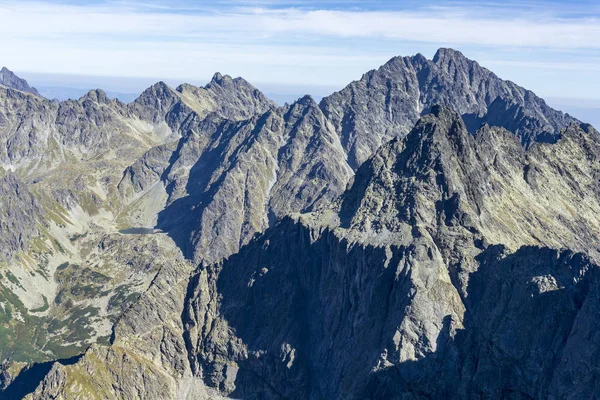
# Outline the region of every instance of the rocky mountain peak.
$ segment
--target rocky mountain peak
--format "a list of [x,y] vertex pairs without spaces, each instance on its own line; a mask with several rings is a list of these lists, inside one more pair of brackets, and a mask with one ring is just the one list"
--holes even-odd
[[[422,116],[413,129],[402,141],[404,142],[404,149],[408,152],[415,152],[417,147],[422,148],[421,154],[430,158],[435,151],[437,155],[450,156],[454,156],[458,154],[452,149],[466,146],[472,138],[467,131],[465,123],[459,113],[449,107],[439,105],[435,105],[430,108],[430,112]],[[441,142],[447,143],[452,143],[451,148],[441,149],[437,147]],[[406,164],[413,164],[420,167],[424,166],[423,161],[412,160]]]
[[[488,80],[494,82],[502,82],[496,75],[473,60],[470,60],[459,51],[448,48],[440,48],[433,57],[432,62],[435,66],[453,80],[455,86],[460,85],[467,88],[479,90],[479,85]],[[502,95],[506,98],[510,97],[500,92],[496,95]]]
[[219,72],[216,72],[213,76],[210,82],[218,85],[222,85],[233,81],[232,77],[228,75],[227,74],[223,75]]
[[98,103],[103,103],[105,104],[110,102],[110,100],[102,89],[94,89],[92,90],[91,90],[79,99],[79,102],[83,103],[85,101],[92,101]]
[[470,128],[476,129],[483,123],[504,127],[520,138],[522,145],[527,148],[536,142],[551,142],[556,140],[561,130],[576,119],[551,108],[533,93],[509,81],[505,81],[456,50],[442,48],[438,50],[433,60],[428,60],[421,55],[410,57],[395,57],[378,69],[368,72],[358,81],[353,82],[340,91],[324,98],[320,104],[324,113],[333,123],[349,156],[349,163],[355,169],[367,159],[381,145],[395,137],[403,137],[410,131],[422,114],[427,112],[434,104],[442,104],[456,110],[465,120]]
[[28,84],[27,81],[19,77],[11,71],[4,66],[0,71],[0,84],[10,88],[33,94],[37,96],[40,96],[39,92]]
[[299,105],[303,107],[318,107],[318,105],[314,99],[311,95],[305,95],[300,98],[295,102],[291,105],[293,106],[295,104]]
[[417,53],[416,55],[412,56],[412,59],[418,61],[423,62],[427,62],[427,58],[421,53]]
[[142,118],[150,121],[157,122],[165,117],[165,116],[174,105],[180,102],[180,98],[178,93],[164,82],[160,81],[145,90],[134,102],[130,104],[130,108],[134,114],[136,114]]
[[443,64],[450,60],[469,60],[463,54],[463,53],[457,50],[450,48],[439,48],[434,55],[432,61],[436,64]]
[[[353,182],[334,207],[302,215],[295,221],[285,218],[222,263],[196,271],[183,319],[188,329],[186,341],[194,371],[208,385],[234,397],[301,398],[443,398],[454,389],[460,392],[451,399],[464,399],[482,391],[494,399],[505,398],[507,386],[525,398],[565,397],[571,384],[556,363],[573,363],[570,348],[588,336],[590,322],[583,317],[597,310],[598,268],[587,256],[543,248],[572,248],[598,258],[598,252],[584,244],[595,241],[598,233],[599,188],[595,179],[599,169],[595,153],[600,145],[573,123],[556,144],[540,143],[525,150],[515,134],[503,128],[484,125],[475,135],[470,134],[460,114],[452,108],[433,104],[404,138],[397,137],[379,148],[357,171]],[[218,312],[207,305],[208,277],[218,273],[216,290],[220,295]],[[515,362],[530,372],[497,379],[505,367]],[[586,382],[590,376],[586,358],[574,367]],[[484,363],[494,374],[479,374],[478,363]],[[535,363],[513,355],[529,355],[533,346]],[[556,330],[539,331],[538,326],[558,326]],[[266,384],[251,378],[258,375],[268,378]],[[577,394],[592,392],[583,384]],[[228,366],[235,364],[235,381]],[[553,331],[553,342],[543,339]],[[430,382],[442,370],[442,379]],[[286,299],[275,294],[283,288]],[[554,359],[546,359],[549,354],[560,354]]]
[[213,76],[211,80],[205,87],[206,89],[211,90],[222,90],[232,92],[254,92],[258,97],[259,93],[263,98],[264,96],[253,85],[243,78],[241,77],[232,78],[231,76],[227,74],[223,75],[217,71]]
[[140,97],[143,97],[147,95],[153,95],[157,94],[163,97],[172,95],[174,91],[174,89],[172,88],[167,84],[163,81],[159,81],[148,88],[143,92],[142,93]]
[[[434,105],[429,114],[424,115],[405,138],[397,138],[385,144],[368,160],[358,169],[351,187],[340,200],[340,212],[343,226],[368,231],[375,227],[393,232],[401,232],[407,228],[398,222],[422,224],[427,218],[417,222],[424,214],[418,210],[421,203],[416,197],[423,193],[415,188],[424,185],[444,185],[442,182],[452,176],[458,160],[464,160],[472,151],[471,147],[474,139],[468,132],[460,115],[455,111],[447,107]],[[431,194],[436,191],[432,187]]]
[[165,102],[173,103],[178,97],[177,92],[163,81],[159,81],[148,88],[142,92],[140,96],[134,101],[134,104],[146,105],[154,107],[157,109],[162,109]]
[[217,72],[212,79],[203,89],[209,92],[211,97],[215,99],[220,113],[228,118],[237,119],[244,119],[250,116],[263,113],[275,107],[275,104],[270,100],[259,90],[250,83],[241,77],[233,78],[228,75],[222,75]]

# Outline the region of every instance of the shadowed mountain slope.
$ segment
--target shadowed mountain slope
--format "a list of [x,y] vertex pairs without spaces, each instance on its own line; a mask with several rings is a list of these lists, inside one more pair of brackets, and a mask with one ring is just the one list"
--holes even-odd
[[[548,360],[578,343],[569,333],[592,329],[600,323],[588,308],[581,319],[575,317],[590,292],[597,293],[599,219],[598,133],[572,124],[555,144],[537,144],[525,151],[513,135],[502,128],[484,128],[472,137],[458,113],[435,106],[430,114],[423,117],[405,139],[397,139],[384,146],[360,168],[350,188],[333,207],[282,221],[222,263],[200,269],[190,283],[184,321],[192,371],[210,386],[235,398],[356,398],[370,397],[425,398],[448,395],[466,399],[485,392],[492,398],[503,398],[508,391],[518,398],[545,398],[550,394],[584,395],[593,389],[582,387],[574,393],[566,377],[553,375],[558,362],[572,362],[569,358]],[[599,376],[578,361],[569,375],[592,381]],[[520,354],[522,380],[508,374],[514,362],[511,351]],[[587,254],[558,253],[541,247],[570,248]],[[502,352],[493,351],[485,340],[497,340]],[[509,276],[513,285],[505,283],[508,293],[495,288]],[[600,346],[595,336],[586,342],[595,352]],[[453,392],[458,365],[461,391]],[[555,339],[544,339],[547,331],[556,331]],[[490,313],[499,319],[488,323]],[[594,307],[593,294],[587,307]],[[552,296],[543,293],[564,290]],[[480,372],[485,364],[490,372]],[[570,164],[558,161],[577,160]]]

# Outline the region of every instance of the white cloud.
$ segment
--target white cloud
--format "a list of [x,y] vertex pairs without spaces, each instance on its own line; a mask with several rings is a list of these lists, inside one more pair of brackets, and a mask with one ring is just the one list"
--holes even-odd
[[[595,64],[600,56],[600,21],[594,17],[561,18],[562,10],[533,4],[508,10],[496,4],[456,5],[449,7],[432,7],[406,11],[359,11],[322,10],[311,8],[269,8],[269,4],[286,2],[257,1],[245,2],[251,7],[241,7],[235,0],[231,6],[185,12],[167,3],[150,3],[122,2],[91,6],[82,6],[44,2],[19,2],[0,0],[0,62],[17,70],[104,75],[201,78],[207,77],[217,70],[259,81],[337,85],[360,77],[361,73],[378,66],[394,55],[413,54],[418,51],[431,55],[434,49],[441,46],[458,47],[468,55],[485,54],[490,63],[527,69],[552,68],[565,71],[570,68],[596,73]],[[552,59],[533,58],[532,48],[550,54]],[[565,53],[574,51],[585,60],[565,60]],[[494,56],[508,51],[512,54],[508,61]]]
[[79,6],[43,3],[28,3],[0,2],[0,34],[29,38],[42,36],[71,35],[143,35],[150,38],[172,39],[179,38],[218,38],[240,40],[275,38],[279,35],[313,35],[326,37],[357,38],[383,38],[424,42],[508,46],[519,46],[600,49],[600,22],[595,18],[563,19],[546,15],[541,19],[530,13],[512,17],[492,18],[485,8],[477,7],[467,8],[459,7],[429,8],[418,11],[387,11],[383,12],[353,11],[250,8],[233,8],[233,11],[214,10],[203,13],[181,14],[160,8],[121,3],[110,6]]

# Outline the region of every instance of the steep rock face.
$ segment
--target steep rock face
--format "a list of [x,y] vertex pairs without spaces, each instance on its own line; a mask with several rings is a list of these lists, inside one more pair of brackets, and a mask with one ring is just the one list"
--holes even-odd
[[193,268],[179,255],[173,260],[162,263],[152,285],[115,325],[110,346],[92,346],[78,362],[72,365],[64,365],[57,363],[34,393],[28,398],[35,399],[45,399],[52,395],[57,399],[128,399],[137,397],[159,399],[186,398],[193,399],[220,398],[217,393],[206,390],[200,381],[192,376],[187,359],[182,334],[183,329],[180,317],[185,296],[189,271]]
[[[273,103],[246,81],[240,78],[233,79],[227,75],[224,77],[217,73],[211,82],[205,87],[198,87],[187,84],[181,85],[175,90],[162,82],[156,84],[144,91],[138,99],[128,106],[128,112],[145,121],[152,121],[158,124],[163,124],[171,130],[185,136],[194,130],[194,125],[205,119],[209,115],[227,120],[235,121],[249,119],[256,115],[262,114],[274,107]],[[139,193],[152,179],[146,176],[148,170],[159,170],[164,171],[170,162],[169,157],[176,150],[169,147],[172,143],[153,148],[129,168],[125,173],[124,181],[131,181],[134,193]],[[123,182],[123,191],[128,190],[127,183]],[[143,182],[137,181],[141,178]]]
[[[109,100],[102,90],[93,90],[78,100],[70,100],[57,103],[38,97],[34,97],[13,88],[5,87],[0,88],[0,146],[0,162],[3,168],[15,170],[21,168],[29,174],[37,168],[44,170],[55,168],[61,161],[70,160],[71,155],[77,159],[94,157],[111,150],[117,151],[134,147],[147,149],[180,136],[180,127],[191,114],[205,116],[212,111],[228,119],[245,119],[273,108],[272,102],[241,78],[226,77],[219,80],[214,80],[203,89],[183,84],[176,91],[161,81],[149,88],[131,104],[127,105],[115,100]],[[136,154],[117,154],[131,161],[136,159]]]
[[[191,241],[190,247],[205,264],[233,253],[256,233],[268,227],[269,223],[285,213],[310,210],[327,204],[342,191],[351,174],[338,138],[316,103],[308,96],[289,107],[270,111],[243,121],[228,120],[214,112],[204,116],[192,111],[179,128],[183,134],[182,140],[153,148],[128,169],[119,185],[120,192],[126,197],[136,197],[141,201],[158,187],[163,187],[168,196],[163,211],[159,214],[158,225],[172,237]],[[62,387],[57,393],[68,398],[83,398],[92,391],[106,398],[120,397],[125,399],[132,388],[155,398],[208,396],[201,379],[193,375],[183,340],[183,326],[180,318],[186,297],[190,268],[179,263],[162,267],[149,288],[115,325],[111,348],[90,350],[75,366],[58,367],[39,389],[34,398],[44,398],[57,379]],[[78,377],[96,370],[99,358],[126,357],[130,362],[122,366],[130,372],[124,382],[119,367],[115,370],[112,362],[99,382],[90,378],[92,389],[82,389]],[[147,386],[141,390],[141,382],[156,380],[166,383],[161,387]]]
[[[26,355],[20,347],[9,343],[1,354],[23,359],[43,360],[55,353],[60,358],[80,353],[92,343],[107,343],[111,328],[114,323],[113,347],[99,346],[91,349],[76,365],[56,365],[42,389],[44,398],[62,393],[68,398],[96,396],[129,398],[143,392],[147,397],[204,396],[203,386],[191,375],[182,337],[181,314],[191,267],[181,256],[168,236],[128,228],[126,215],[130,208],[138,207],[139,193],[166,171],[159,166],[166,156],[167,165],[178,146],[177,140],[182,132],[194,134],[188,129],[208,115],[237,126],[236,119],[252,118],[257,111],[263,113],[272,108],[272,103],[244,80],[225,77],[202,88],[174,90],[160,83],[147,90],[136,102],[128,105],[108,99],[102,90],[93,90],[77,101],[54,103],[39,99],[41,104],[51,106],[38,112],[49,125],[41,129],[39,151],[26,157],[14,156],[20,162],[36,163],[39,171],[25,165],[17,172],[31,175],[25,187],[34,187],[43,200],[43,207],[51,216],[50,227],[41,238],[41,249],[27,256],[44,261],[42,292],[36,293],[28,282],[22,281],[22,292],[2,292],[3,298],[18,304],[18,311],[24,318],[21,324],[10,321],[9,331],[1,333],[32,348]],[[14,98],[15,111],[10,114],[16,121],[24,111],[27,115],[30,100],[18,91],[7,89],[7,99]],[[93,373],[102,380],[83,383],[73,377]],[[21,280],[25,275],[26,266],[6,265]],[[37,132],[23,128],[23,137],[36,138]],[[154,169],[144,178],[137,173],[151,165]],[[125,169],[136,178],[118,180]],[[25,304],[11,296],[15,294],[29,297]],[[10,329],[21,332],[18,338]],[[138,158],[130,169],[125,167]],[[45,302],[38,306],[36,297]],[[237,133],[232,128],[230,138]],[[158,312],[157,319],[149,316]],[[149,380],[157,384],[146,385]]]
[[[189,115],[193,111],[202,119],[212,112],[222,117],[233,120],[242,120],[247,119],[257,114],[261,114],[274,107],[274,104],[248,82],[241,78],[232,79],[230,76],[217,73],[205,87],[198,87],[188,84],[182,84],[174,90],[163,82],[159,82],[143,92],[141,96],[129,105],[130,112],[144,120],[160,123],[165,120],[172,129],[172,118],[166,117],[169,113]],[[180,117],[179,123],[186,119]]]
[[[206,263],[237,251],[238,246],[269,225],[269,216],[328,204],[343,188],[351,172],[337,136],[314,101],[308,96],[289,108],[270,112],[246,121],[229,121],[211,113],[205,119],[193,114],[183,126],[186,133],[179,143],[159,146],[146,153],[135,165],[128,169],[120,185],[122,191],[131,191],[145,195],[163,179],[173,202],[166,207],[163,227],[175,237],[178,229],[201,228],[203,233],[182,238],[202,238],[198,253]],[[181,261],[163,265],[149,288],[115,325],[111,348],[98,347],[89,351],[74,366],[57,366],[32,396],[39,399],[54,393],[60,398],[85,398],[92,393],[99,398],[128,398],[133,390],[153,398],[220,398],[218,391],[204,386],[203,381],[192,373],[183,336],[184,327],[180,317],[184,310],[189,274],[194,268]],[[81,385],[81,376],[96,375],[87,379],[85,385]],[[174,232],[166,224],[174,224]],[[158,382],[149,386],[143,382]],[[239,201],[239,208],[233,206]]]
[[140,119],[150,121],[154,123],[159,123],[164,122],[165,117],[175,104],[179,104],[180,100],[178,95],[173,89],[163,82],[161,81],[146,89],[134,102],[129,105],[130,111],[135,115],[139,116]]
[[172,155],[177,149],[178,141],[172,142],[153,147],[124,171],[124,176],[119,184],[119,189],[124,196],[134,196],[138,193],[143,192],[160,180],[163,174],[169,167]]
[[[397,344],[402,358],[411,359],[435,350],[430,340],[436,338],[436,323],[451,313],[458,322],[462,313],[459,297],[447,276],[438,266],[441,262],[438,252],[432,260],[423,242],[411,247],[397,246],[382,247],[354,244],[327,230],[320,232],[287,219],[214,269],[201,270],[191,283],[194,289],[184,316],[192,364],[197,375],[202,376],[207,385],[217,388],[235,398],[342,398],[355,397],[373,369],[384,362],[382,352],[388,343],[400,339],[400,331],[406,334]],[[435,305],[415,301],[416,290],[430,291],[444,301]],[[419,320],[414,314],[427,313],[429,326],[418,328]],[[210,276],[220,274],[213,288]],[[427,288],[420,286],[427,275]],[[422,277],[412,277],[418,268]]]
[[39,92],[33,87],[29,86],[26,80],[20,78],[11,71],[4,67],[0,71],[0,85],[15,89],[20,91],[30,93],[37,96],[40,96]]
[[156,135],[152,126],[141,124],[137,117],[127,116],[127,106],[116,100],[110,102],[102,91],[92,91],[77,101],[71,100],[57,103],[38,97],[34,97],[13,89],[0,88],[0,140],[2,144],[0,152],[0,161],[4,169],[12,170],[22,175],[44,174],[55,169],[65,161],[72,163],[104,155],[111,150],[119,152],[122,159],[135,158],[140,149],[149,148],[165,139]]
[[292,212],[304,212],[328,204],[342,192],[351,174],[339,139],[315,102],[307,96],[285,109],[272,110],[244,121],[229,120],[212,113],[203,118],[194,114],[182,126],[184,136],[176,146],[164,146],[150,150],[140,161],[127,170],[120,187],[123,192],[141,194],[148,188],[160,185],[165,189],[167,196],[165,208],[157,215],[157,227],[169,233],[189,257],[197,261],[213,262],[234,253],[256,233],[264,230],[276,219]]
[[[136,230],[125,217],[129,208],[142,207],[135,196],[122,195],[118,186],[124,170],[148,151],[171,147],[180,137],[180,128],[188,118],[210,112],[200,108],[192,95],[185,96],[163,84],[157,84],[140,97],[139,101],[128,105],[109,99],[103,91],[94,89],[78,100],[53,102],[10,88],[0,87],[0,178],[2,182],[3,200],[0,240],[3,246],[0,262],[0,303],[3,311],[0,315],[0,358],[31,362],[68,358],[84,351],[93,343],[108,343],[113,323],[148,289],[164,261],[180,253],[168,235]],[[231,101],[238,107],[234,96],[246,98],[242,89],[250,91],[250,86],[237,79],[237,85],[213,95],[213,108]],[[255,103],[247,106],[250,111],[238,110],[239,115],[253,112],[252,106],[265,112],[272,105],[269,101],[254,92]],[[170,268],[190,272],[180,262]]]
[[125,134],[130,128],[124,117],[125,105],[117,100],[110,102],[102,91],[96,90],[89,93],[77,101],[69,100],[60,103],[55,120],[56,127],[63,146],[84,158],[92,157],[112,149],[117,150],[136,146],[137,139]]
[[[448,229],[455,231],[458,227],[483,234],[488,242],[504,244],[513,250],[523,245],[543,245],[558,248],[569,248],[598,257],[597,248],[588,244],[596,242],[596,212],[600,209],[597,160],[599,156],[598,133],[588,126],[571,125],[563,131],[561,139],[555,144],[537,144],[525,151],[513,135],[503,129],[484,126],[475,136],[469,134],[462,119],[454,112],[438,107],[431,114],[423,117],[412,132],[404,140],[396,139],[385,145],[357,171],[351,188],[339,202],[341,226],[355,229],[358,238],[371,234],[384,243],[408,232],[407,224],[425,227],[431,234]],[[444,252],[453,252],[450,243],[444,242],[439,245]]]
[[275,104],[243,78],[232,78],[228,75],[223,75],[216,73],[208,84],[203,88],[197,87],[187,84],[181,85],[177,89],[184,97],[188,96],[192,96],[203,104],[212,104],[212,107],[203,107],[207,112],[213,112],[222,117],[232,120],[242,120],[247,119],[255,115],[263,114],[270,109],[275,108]]
[[27,186],[22,182],[13,174],[10,173],[0,179],[0,261],[8,261],[19,252],[28,249],[32,238],[39,233],[38,223],[43,220],[43,215],[42,210],[37,200],[32,194]]
[[[512,134],[500,128],[484,128],[473,137],[458,114],[447,109],[435,107],[404,140],[397,139],[380,149],[357,173],[352,185],[331,210],[323,209],[301,217],[299,223],[287,218],[222,263],[200,269],[191,281],[184,319],[190,361],[195,375],[230,397],[351,398],[401,396],[415,397],[450,393],[443,384],[431,385],[438,371],[445,371],[448,385],[454,382],[450,367],[464,362],[464,388],[458,398],[468,398],[485,389],[492,398],[500,398],[509,390],[522,397],[546,398],[551,385],[563,385],[548,378],[556,366],[543,360],[564,348],[560,338],[570,332],[568,325],[577,310],[566,300],[545,300],[544,296],[514,312],[511,324],[498,326],[508,342],[515,326],[522,325],[531,331],[537,329],[540,319],[527,317],[538,307],[547,311],[547,328],[559,329],[556,340],[546,342],[539,333],[539,356],[523,367],[532,369],[530,380],[516,381],[507,374],[500,384],[487,384],[495,372],[481,377],[469,359],[482,365],[511,365],[509,355],[471,352],[471,344],[461,348],[463,338],[479,326],[470,319],[488,317],[487,308],[474,318],[470,309],[480,305],[480,290],[494,291],[507,275],[503,265],[535,264],[515,278],[514,293],[505,297],[516,304],[531,293],[531,285],[539,285],[541,293],[590,271],[590,286],[595,284],[597,266],[585,256],[560,255],[556,252],[523,247],[529,245],[575,248],[598,260],[597,247],[591,246],[598,234],[598,133],[572,125],[556,144],[539,144],[526,151]],[[564,299],[586,297],[588,278],[583,278]],[[443,362],[416,372],[444,350]],[[541,386],[539,391],[524,389],[529,382]],[[506,243],[505,252],[497,253],[495,243]],[[586,381],[594,379],[596,373],[582,371]],[[434,388],[430,392],[420,390],[423,381]],[[494,276],[482,278],[493,263]],[[489,307],[500,305],[490,293]],[[577,162],[558,165],[557,161],[568,158]],[[475,350],[485,340],[477,335]],[[590,346],[597,348],[600,343],[591,338]],[[536,170],[536,178],[522,171]],[[507,312],[498,307],[495,316]]]
[[15,169],[20,165],[26,164],[28,160],[41,157],[48,147],[48,141],[54,136],[53,119],[58,107],[53,103],[41,98],[35,97],[13,89],[0,87],[0,143],[0,162],[3,169]]
[[[477,129],[484,122],[509,129],[518,136],[525,148],[537,141],[555,141],[561,129],[576,120],[547,106],[545,102],[530,91],[524,89],[509,81],[504,81],[474,61],[468,59],[459,52],[451,49],[440,49],[431,61],[419,54],[412,57],[396,57],[378,69],[369,72],[342,90],[323,99],[320,105],[325,114],[333,123],[349,156],[349,163],[355,169],[371,155],[379,146],[393,138],[406,135],[420,116],[436,104],[452,107],[468,120],[474,120],[472,129]],[[488,108],[497,98],[518,105],[534,124],[514,119],[511,110],[502,110],[498,106],[488,118]]]
[[269,209],[271,216],[280,218],[291,213],[310,211],[329,204],[342,193],[352,173],[346,161],[346,155],[332,126],[310,96],[305,96],[288,108],[282,116],[284,121],[282,136],[284,140],[283,145],[278,149],[277,156],[278,162],[277,179],[272,188]]
[[169,168],[166,185],[169,195],[167,206],[158,216],[158,227],[169,232],[184,249],[187,256],[199,260],[203,258],[216,259],[233,253],[245,239],[247,232],[255,232],[262,229],[265,223],[264,216],[270,181],[274,179],[276,164],[270,152],[276,147],[277,138],[276,133],[279,120],[271,113],[240,122],[224,120],[215,116],[202,120],[193,121],[191,132],[180,145]]
[[420,360],[385,369],[374,374],[363,394],[365,398],[415,399],[436,398],[464,399],[473,397],[499,399],[594,398],[600,389],[597,383],[599,372],[590,358],[599,351],[600,339],[597,334],[600,288],[598,279],[599,267],[581,254],[535,247],[524,247],[511,254],[506,254],[502,246],[492,246],[477,257],[479,264],[478,272],[472,274],[465,305],[464,329],[451,336],[448,318],[437,340],[438,351]]

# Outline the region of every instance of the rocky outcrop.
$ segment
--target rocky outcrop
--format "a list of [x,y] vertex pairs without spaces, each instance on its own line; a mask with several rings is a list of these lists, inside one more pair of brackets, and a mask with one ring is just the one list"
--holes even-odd
[[11,71],[4,67],[0,71],[0,85],[2,85],[11,88],[38,96],[41,96],[37,90],[33,87],[29,86],[26,80],[20,78]]
[[198,102],[203,105],[208,104],[213,104],[213,108],[204,106],[205,112],[213,112],[222,117],[231,120],[242,120],[247,119],[255,115],[259,115],[277,106],[261,92],[241,77],[233,78],[228,75],[222,75],[216,72],[210,82],[203,88],[187,84],[180,85],[177,89],[184,97],[191,96]]
[[256,233],[263,231],[278,218],[294,212],[305,212],[328,204],[342,192],[352,172],[346,163],[345,153],[334,130],[312,98],[307,96],[287,108],[272,110],[244,121],[228,120],[213,113],[203,118],[194,113],[180,128],[184,133],[178,144],[154,148],[127,170],[120,187],[123,193],[141,194],[148,188],[158,185],[164,187],[168,196],[165,208],[157,215],[157,227],[166,232],[180,245],[187,257],[199,262],[211,263],[234,253]]
[[140,117],[141,119],[158,123],[165,121],[173,129],[173,122],[182,123],[192,111],[202,119],[212,112],[221,117],[232,120],[243,120],[262,113],[276,106],[259,91],[241,77],[233,79],[227,75],[223,76],[217,73],[205,87],[198,87],[188,84],[182,84],[174,90],[163,82],[159,82],[143,92],[139,98],[129,105],[130,113]]
[[[164,260],[180,256],[179,249],[167,235],[154,233],[152,229],[141,230],[127,218],[130,209],[155,209],[162,205],[139,204],[135,191],[121,194],[119,187],[124,171],[138,160],[144,163],[144,153],[157,154],[147,164],[160,160],[160,148],[166,148],[168,157],[175,149],[185,120],[201,114],[214,114],[213,110],[201,109],[193,94],[184,94],[158,83],[136,102],[128,105],[109,99],[102,90],[93,90],[78,100],[53,102],[10,88],[0,87],[0,195],[0,245],[0,360],[8,357],[28,363],[67,358],[85,351],[93,343],[108,343],[113,323],[148,289]],[[213,94],[212,108],[231,102],[236,108],[235,95],[241,97],[239,107],[246,103],[249,111],[238,110],[238,117],[264,105],[263,113],[271,107],[270,102],[252,91],[238,79],[234,87],[222,88]],[[243,89],[248,90],[254,103],[249,102]],[[158,109],[156,120],[149,109]],[[177,267],[189,274],[189,267]],[[230,96],[220,100],[217,96]]]
[[[461,367],[462,392],[452,394],[457,398],[469,398],[486,392],[491,398],[503,398],[508,391],[522,397],[545,398],[550,394],[565,395],[567,377],[553,381],[554,355],[562,352],[581,304],[597,284],[597,248],[587,246],[598,234],[597,133],[571,125],[556,144],[538,144],[527,150],[504,128],[485,128],[472,137],[458,114],[435,106],[432,114],[424,116],[407,137],[389,142],[359,169],[351,187],[330,210],[321,210],[302,216],[299,220],[285,219],[225,261],[199,270],[192,280],[183,318],[192,369],[206,384],[234,398],[382,398],[428,398],[448,395],[456,381],[456,365]],[[590,383],[598,374],[585,369],[583,360],[570,374]],[[513,357],[522,360],[522,381],[503,371],[512,371]],[[569,247],[588,254],[575,255],[544,249],[538,246]],[[568,159],[587,161],[570,164],[554,163],[569,153]],[[547,298],[543,293],[559,290],[563,299]],[[546,340],[543,331],[556,331],[556,338]],[[535,181],[522,171],[538,170]],[[503,351],[496,350],[489,340],[496,340]],[[595,349],[600,343],[592,338],[588,345]],[[581,329],[588,330],[589,319],[585,319]],[[586,387],[572,396],[589,393]]]
[[477,257],[479,265],[477,272],[472,274],[465,305],[464,328],[452,335],[451,318],[446,319],[437,341],[437,350],[421,359],[384,369],[373,375],[363,394],[365,398],[415,399],[440,398],[460,399],[477,397],[498,399],[505,398],[542,399],[551,398],[574,399],[595,397],[598,393],[598,370],[588,356],[597,351],[600,339],[596,333],[598,298],[598,266],[582,255],[535,247],[524,247],[508,255],[502,246],[491,246]]
[[[532,92],[522,88],[511,82],[502,80],[488,70],[454,50],[441,48],[430,61],[420,54],[412,57],[395,57],[378,69],[368,72],[359,80],[351,83],[346,88],[323,99],[320,105],[327,117],[332,121],[348,155],[350,165],[355,169],[370,156],[380,146],[395,137],[402,137],[408,133],[422,114],[428,113],[432,106],[438,104],[451,107],[465,117],[474,132],[483,123],[506,128],[518,136],[525,148],[537,141],[550,142],[555,141],[561,130],[576,120],[569,116],[554,110]],[[514,104],[520,111],[500,106],[504,103]],[[498,99],[492,110],[487,109]],[[515,112],[523,115],[515,119]]]
[[24,164],[28,164],[30,160],[39,158],[48,149],[48,142],[52,140],[54,131],[53,124],[53,118],[57,111],[56,104],[41,98],[35,97],[11,88],[0,87],[0,144],[0,164],[3,169],[15,169]]
[[44,218],[41,207],[36,199],[29,190],[26,184],[22,183],[14,174],[10,173],[0,178],[0,261],[8,262],[18,253],[29,248],[32,238],[38,235],[40,226],[37,224],[43,224]]

